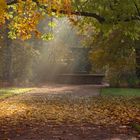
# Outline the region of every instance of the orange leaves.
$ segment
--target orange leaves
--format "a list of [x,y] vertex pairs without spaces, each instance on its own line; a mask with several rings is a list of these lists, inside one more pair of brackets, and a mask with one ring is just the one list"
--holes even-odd
[[28,18],[18,19],[21,21],[17,24],[15,24],[15,26],[17,30],[17,37],[22,38],[24,40],[31,38],[32,34],[30,33],[35,32],[36,32],[36,27],[39,21],[39,15],[36,13],[32,15],[32,16]]
[[63,5],[65,10],[69,15],[71,12],[71,0],[63,0],[63,4],[64,3]]
[[1,25],[5,23],[6,13],[6,7],[7,9],[6,1],[4,0],[0,0],[0,25]]
[[[38,1],[30,0],[17,0],[14,4],[10,5],[7,6],[6,1],[7,0],[1,0],[0,3],[0,25],[4,24],[5,22],[6,17],[8,21],[8,26],[10,30],[9,35],[10,38],[12,39],[16,39],[18,38],[23,40],[30,39],[33,35],[38,38],[41,37],[41,33],[38,31],[37,27],[39,23],[39,22],[45,14],[52,17],[57,15],[58,16],[63,13],[66,14],[66,12],[69,16],[71,12],[71,0],[36,0]],[[8,10],[6,12],[6,10],[8,6]]]
[[19,0],[19,2],[17,4],[15,8],[16,10],[14,11],[16,15],[16,16],[13,17],[9,26],[10,29],[9,36],[14,39],[19,38],[21,38],[23,40],[29,39],[31,38],[33,33],[35,33],[36,35],[37,30],[37,26],[39,22],[39,21],[41,18],[41,13],[39,13],[36,3],[32,2],[32,0],[27,0],[26,2]]
[[[15,100],[14,103],[7,103],[9,102],[2,104],[1,102],[1,107],[0,109],[1,113],[0,117],[6,115],[4,116],[9,116],[14,113],[17,117],[17,119],[20,119],[21,115],[25,118],[31,122],[32,120],[36,120],[40,121],[47,122],[50,120],[52,120],[57,123],[64,122],[66,121],[75,123],[78,122],[82,123],[84,121],[92,123],[101,125],[102,124],[106,125],[115,124],[128,124],[130,123],[137,118],[140,117],[139,113],[140,109],[140,106],[136,103],[131,102],[131,100],[123,98],[117,97],[101,97],[93,99],[91,98],[80,99],[76,99],[74,100],[69,97],[64,97],[55,99],[51,99],[47,96],[43,97],[43,94],[41,98],[37,97],[32,98],[29,94],[26,98],[21,100],[25,104],[20,104],[20,98]],[[25,106],[28,101],[27,105],[28,105],[29,101],[31,106]]]
[[45,6],[47,12],[49,16],[50,16],[54,15],[52,14],[54,11],[57,16],[64,13],[65,14],[66,14],[70,15],[71,13],[71,0],[38,0],[40,5],[43,6]]
[[30,39],[33,35],[38,38],[41,37],[41,33],[38,31],[37,27],[40,21],[44,16],[45,14],[52,17],[57,15],[58,16],[61,12],[62,11],[65,13],[70,14],[71,0],[40,0],[36,1],[30,0],[22,1],[24,0],[18,0],[18,2],[10,7],[9,18],[10,23],[9,26],[10,31],[9,33],[9,37],[13,39],[19,38],[23,40]]
[[27,131],[27,124],[31,129],[38,128],[39,125],[44,126],[47,124],[62,124],[60,123],[69,124],[75,124],[79,123],[80,125],[84,123],[101,125],[109,127],[110,125],[114,126],[118,126],[118,129],[120,129],[119,126],[126,126],[132,122],[140,118],[140,104],[131,100],[133,99],[118,97],[96,97],[76,98],[72,95],[66,95],[62,96],[54,94],[50,96],[51,92],[47,97],[47,91],[45,92],[41,93],[35,92],[29,93],[9,99],[0,103],[0,128],[3,132],[3,136],[7,136],[11,132],[10,130],[14,131],[18,135],[22,134],[22,128],[25,128]]
[[59,10],[63,10],[68,11],[71,9],[71,0],[38,0],[41,5],[45,5],[47,8],[51,10],[51,9],[55,9],[59,11]]

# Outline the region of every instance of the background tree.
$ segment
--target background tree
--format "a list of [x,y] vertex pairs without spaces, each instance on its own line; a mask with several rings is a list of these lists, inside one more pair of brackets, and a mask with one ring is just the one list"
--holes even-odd
[[[108,67],[110,72],[112,79],[111,81],[116,78],[116,82],[120,83],[119,82],[119,81],[122,77],[122,73],[129,76],[125,76],[127,77],[131,77],[132,78],[128,79],[128,80],[131,84],[136,82],[137,84],[137,80],[133,74],[136,72],[137,73],[137,77],[139,77],[139,55],[140,57],[139,50],[139,44],[138,46],[140,31],[139,27],[140,23],[140,1],[135,0],[129,1],[124,0],[110,1],[103,0],[103,1],[90,0],[90,1],[86,0],[88,1],[75,1],[74,4],[77,10],[78,8],[81,13],[83,13],[88,12],[89,16],[90,17],[78,18],[73,18],[74,22],[73,23],[77,25],[82,33],[83,34],[85,35],[85,41],[88,45],[86,46],[91,46],[93,47],[93,51],[90,55],[92,62],[94,66],[103,67]],[[115,73],[114,74],[115,77],[112,77],[114,75],[113,74],[110,70],[112,69],[115,72],[115,71],[119,73]],[[127,72],[127,70],[131,72],[131,76],[130,76]],[[136,67],[136,70],[134,70],[134,67]],[[119,74],[120,76],[117,75]]]
[[97,68],[100,69],[104,69],[106,72],[107,80],[109,80],[110,85],[113,86],[128,86],[130,87],[138,85],[138,80],[136,76],[136,69],[135,71],[136,63],[136,58],[135,47],[135,43],[127,37],[122,35],[121,31],[114,31],[109,37],[105,39],[101,37],[100,37],[96,43],[94,42],[95,48],[94,46],[90,55],[91,60],[93,63],[93,69]]
[[[34,36],[38,38],[46,39],[50,39],[51,35],[48,32],[44,34],[38,29],[38,25],[41,20],[47,15],[53,17],[59,16],[62,14],[68,14],[69,18],[74,24],[79,26],[83,31],[86,26],[90,26],[93,31],[94,29],[94,34],[92,34],[90,34],[90,38],[93,35],[93,41],[98,34],[102,34],[105,39],[114,33],[114,31],[121,31],[122,36],[128,37],[132,42],[135,40],[139,40],[140,30],[140,0],[112,0],[114,1],[106,0],[59,0],[61,1],[54,0],[50,1],[34,0],[0,0],[0,12],[1,12],[0,20],[1,28],[5,23],[9,30],[8,34],[9,38],[27,40]],[[135,47],[136,51],[136,54],[139,55],[139,51]],[[137,65],[137,74],[139,70]],[[80,24],[76,24],[79,22],[80,20]],[[81,17],[76,17],[76,15]]]

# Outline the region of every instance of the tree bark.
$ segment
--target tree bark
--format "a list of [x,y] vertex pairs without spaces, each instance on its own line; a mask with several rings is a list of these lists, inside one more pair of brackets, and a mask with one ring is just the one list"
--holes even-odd
[[4,61],[3,76],[3,81],[10,83],[12,83],[12,45],[11,47],[12,40],[8,38],[8,34],[9,30],[6,26],[5,30],[4,41],[5,42],[4,45]]
[[136,74],[139,79],[140,79],[140,48],[136,48]]
[[[98,22],[102,23],[106,22],[106,17],[104,17],[100,15],[97,13],[88,12],[82,11],[71,11],[71,14],[74,15],[88,17],[95,18]],[[140,15],[133,15],[135,16],[130,16],[130,17],[123,20],[120,20],[118,17],[118,21],[117,19],[116,24],[119,22],[124,21],[122,22],[127,22],[136,20],[139,21],[140,19]],[[7,5],[10,5],[18,3],[18,0],[7,0]],[[46,9],[49,7],[45,6],[40,5],[38,1],[36,0],[32,0],[36,3],[37,3],[38,6],[42,8]],[[67,14],[67,11],[63,10],[59,11],[61,14]],[[57,12],[57,10],[56,9],[52,9],[52,12]],[[114,22],[115,21],[111,22],[114,23]]]

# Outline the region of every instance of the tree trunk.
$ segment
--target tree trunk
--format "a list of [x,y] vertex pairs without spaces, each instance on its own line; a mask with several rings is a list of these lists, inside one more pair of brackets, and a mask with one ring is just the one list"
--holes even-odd
[[3,79],[5,82],[12,83],[12,49],[11,46],[12,48],[11,44],[12,40],[8,38],[8,34],[9,30],[8,28],[5,29],[4,42],[4,66],[3,75]]
[[140,79],[140,48],[136,48],[136,74],[139,79]]

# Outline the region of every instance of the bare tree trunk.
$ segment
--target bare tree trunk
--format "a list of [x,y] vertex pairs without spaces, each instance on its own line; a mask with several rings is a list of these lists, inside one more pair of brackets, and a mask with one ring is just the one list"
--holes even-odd
[[8,38],[8,33],[9,29],[7,28],[5,29],[4,42],[4,65],[3,76],[3,80],[9,83],[12,83],[12,44],[11,46],[12,40]]
[[140,48],[136,48],[136,74],[139,79],[140,79]]

